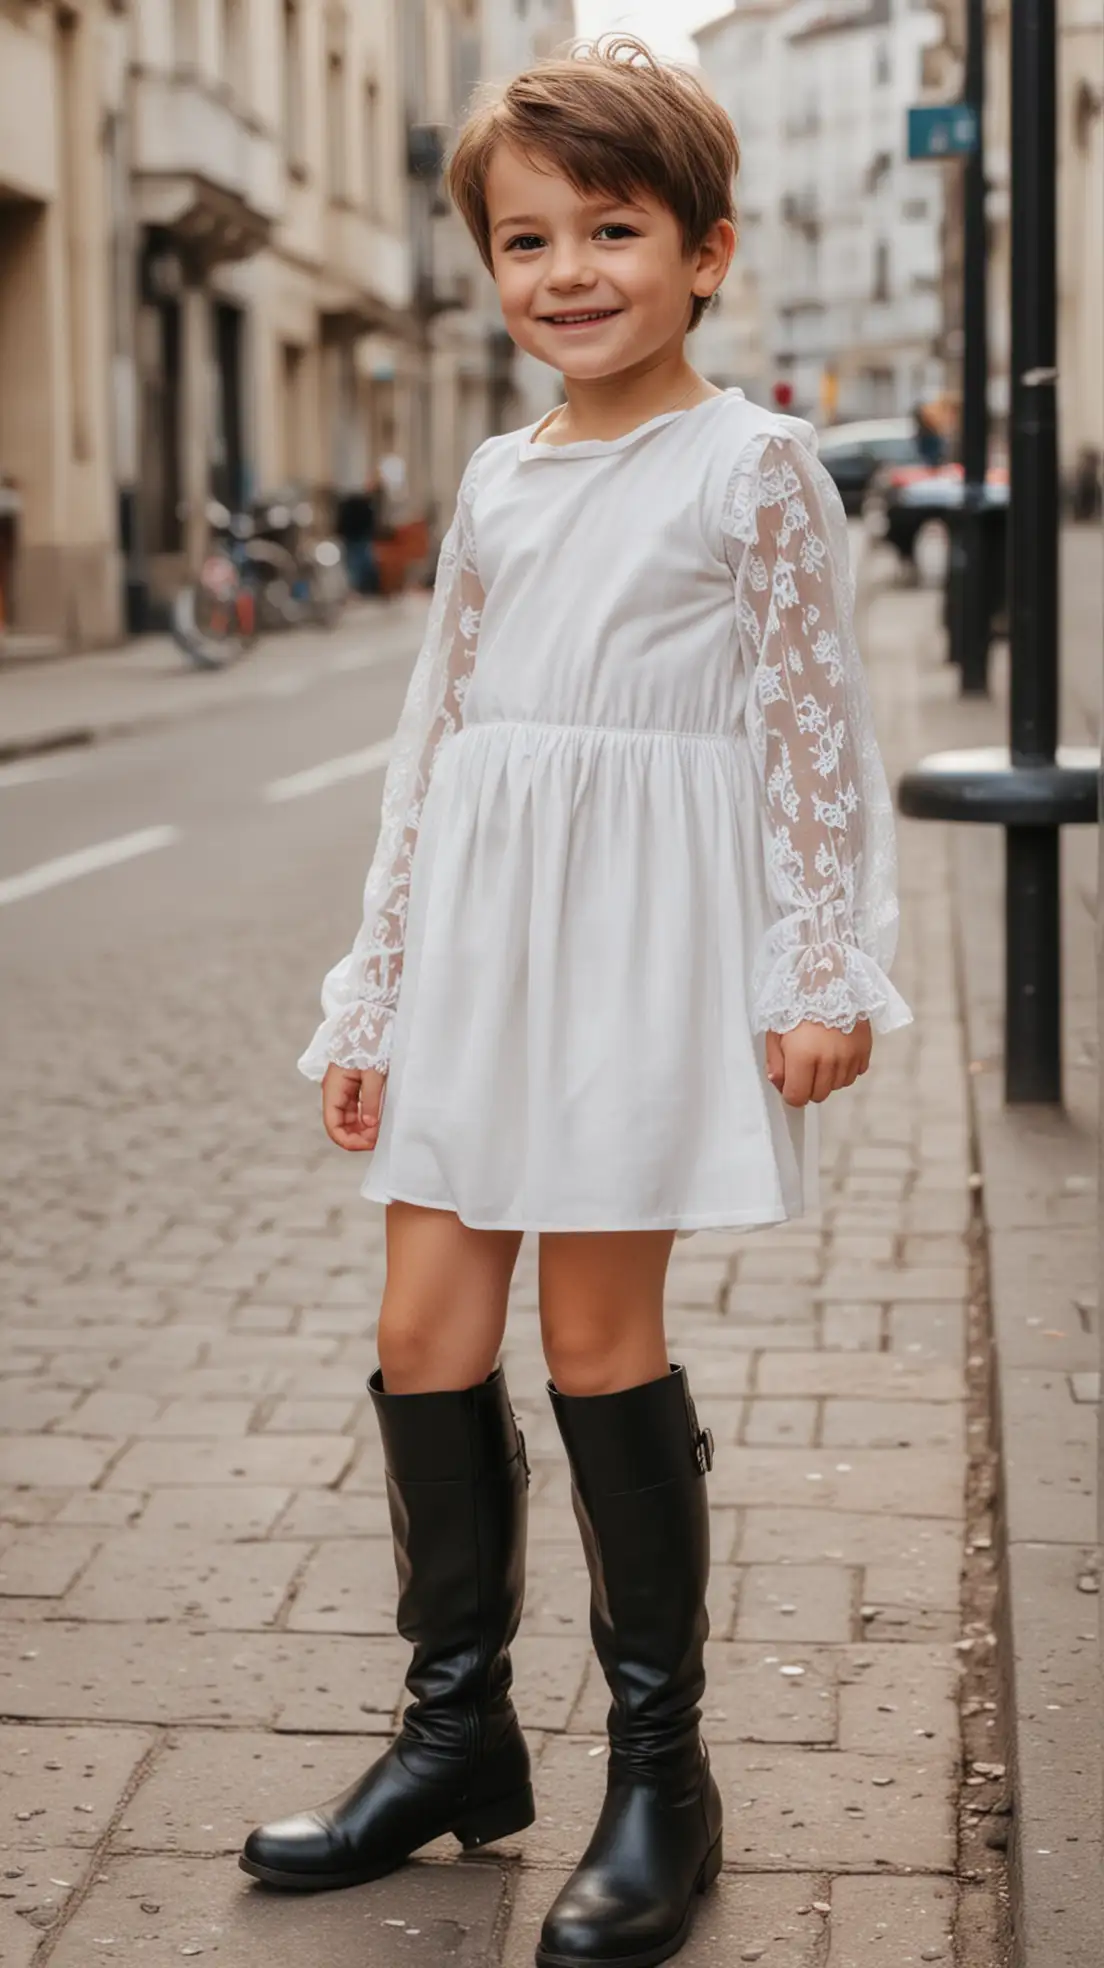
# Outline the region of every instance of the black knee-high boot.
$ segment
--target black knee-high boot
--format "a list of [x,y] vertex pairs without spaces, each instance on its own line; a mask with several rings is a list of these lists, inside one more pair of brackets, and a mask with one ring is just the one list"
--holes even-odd
[[610,1396],[568,1397],[549,1389],[570,1462],[574,1501],[591,1577],[591,1631],[612,1696],[609,1718],[610,1751],[605,1802],[587,1851],[546,1917],[536,1959],[542,1968],[650,1968],[677,1952],[689,1935],[696,1895],[714,1881],[721,1866],[722,1806],[699,1731],[709,1552],[705,1475],[713,1460],[709,1431],[700,1431],[684,1374],[677,1366],[664,1378]]
[[341,1796],[316,1809],[252,1832],[240,1860],[243,1870],[272,1886],[309,1891],[353,1885],[392,1872],[422,1845],[449,1831],[468,1849],[498,1839],[533,1823],[529,1756],[510,1697],[511,1671],[508,1649],[519,1624],[524,1588],[528,1468],[500,1368],[483,1385],[463,1391],[394,1396],[385,1393],[378,1373],[369,1382],[382,1434],[399,1585],[398,1628],[415,1649],[406,1684],[411,1695],[399,1735],[367,1773]]

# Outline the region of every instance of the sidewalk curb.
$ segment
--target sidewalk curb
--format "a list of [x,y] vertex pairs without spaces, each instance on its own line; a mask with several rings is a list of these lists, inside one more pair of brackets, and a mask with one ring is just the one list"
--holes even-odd
[[117,735],[137,727],[146,720],[136,720],[119,726],[99,728],[89,725],[61,729],[31,737],[6,741],[0,740],[0,765],[17,762],[30,758],[92,745],[104,737]]
[[[265,666],[265,647],[260,647],[246,659],[247,667],[236,666],[225,672],[192,672],[182,660],[179,678],[202,685],[205,675],[247,678],[224,694],[212,694],[187,703],[179,701],[170,708],[150,706],[133,715],[121,715],[47,727],[12,738],[0,737],[0,765],[82,748],[147,731],[153,731],[194,719],[210,711],[221,711],[279,693],[271,688],[272,679],[280,673]],[[397,613],[382,618],[351,611],[341,625],[345,630],[376,632],[406,619]],[[380,662],[404,659],[411,652],[404,646],[380,649]],[[291,638],[278,642],[278,651],[297,655],[303,646]],[[322,666],[313,680],[316,685],[333,678],[338,670]],[[82,664],[84,657],[58,659],[64,664]],[[2,698],[3,676],[0,672],[0,702]],[[312,632],[306,629],[297,633],[308,637]],[[89,662],[102,652],[90,652]]]
[[994,1428],[998,1456],[996,1541],[1000,1575],[998,1658],[1014,1816],[1009,1851],[1015,1968],[1083,1968],[1104,1958],[1100,1881],[1102,1849],[1101,1699],[1098,1642],[1099,1596],[1086,1589],[1096,1557],[1096,1457],[1094,1408],[1076,1398],[1074,1375],[1095,1368],[1097,1339],[1085,1312],[1095,1285],[1094,1195],[1082,1172],[1091,1152],[1087,1089],[1069,1071],[1069,1112],[1003,1107],[1000,1068],[1003,875],[994,830],[961,828],[954,837],[954,893],[963,1017],[971,1058],[986,1070],[970,1075],[971,1119],[980,1168],[990,1287]]

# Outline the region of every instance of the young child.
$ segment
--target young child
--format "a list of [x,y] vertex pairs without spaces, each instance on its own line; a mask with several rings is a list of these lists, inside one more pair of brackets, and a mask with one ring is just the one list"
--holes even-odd
[[446,1830],[473,1847],[518,1831],[534,1818],[528,1757],[511,1701],[509,1653],[523,1598],[527,1467],[497,1359],[521,1233],[540,1232],[541,1331],[592,1585],[592,1637],[612,1695],[607,1795],[591,1844],[546,1918],[537,1960],[547,1968],[660,1963],[687,1939],[695,1899],[721,1867],[722,1804],[699,1733],[708,1553],[705,1483],[712,1447],[664,1339],[663,1282],[675,1233],[785,1221],[809,1201],[806,1109],[867,1070],[872,1036],[910,1017],[886,975],[895,940],[893,820],[852,629],[846,522],[809,427],[713,387],[691,368],[684,346],[732,261],[737,143],[730,123],[696,80],[622,39],[539,65],[471,117],[450,163],[450,189],[496,281],[505,324],[517,345],[563,373],[565,403],[538,424],[482,443],[465,472],[384,790],[382,824],[355,948],[324,982],[324,1022],[300,1065],[323,1084],[323,1123],[338,1146],[373,1155],[363,1193],[387,1206],[387,1274],[371,1389],[383,1436],[412,1699],[396,1742],[356,1785],[322,1809],[251,1833],[242,1863],[256,1877],[287,1889],[338,1887],[380,1876]]

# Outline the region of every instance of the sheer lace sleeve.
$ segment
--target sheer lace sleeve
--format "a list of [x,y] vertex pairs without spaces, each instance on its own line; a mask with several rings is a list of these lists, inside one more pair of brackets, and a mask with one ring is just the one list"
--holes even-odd
[[824,468],[796,437],[768,433],[754,440],[730,480],[724,520],[727,553],[736,579],[739,641],[749,673],[746,723],[760,784],[768,882],[778,913],[757,955],[753,979],[755,1029],[785,1033],[807,1019],[847,1031],[864,1018],[882,1033],[909,1023],[912,1014],[887,977],[897,937],[896,857],[893,813],[852,623],[852,587],[846,522],[836,488]]
[[470,465],[460,492],[456,514],[440,549],[434,593],[423,643],[413,671],[384,784],[379,835],[365,884],[363,920],[352,949],[325,977],[322,989],[324,1020],[298,1064],[301,1073],[320,1081],[330,1063],[357,1070],[387,1070],[402,972],[408,891],[422,808],[437,753],[461,724],[463,704],[475,657],[483,595],[476,566],[471,521],[472,469]]

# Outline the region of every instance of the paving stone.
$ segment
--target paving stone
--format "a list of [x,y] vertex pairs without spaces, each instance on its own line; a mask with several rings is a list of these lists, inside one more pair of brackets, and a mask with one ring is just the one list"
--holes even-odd
[[97,1535],[93,1532],[51,1524],[15,1533],[0,1554],[0,1597],[61,1598],[97,1549]]
[[827,1561],[852,1565],[900,1567],[912,1575],[919,1589],[930,1592],[933,1598],[949,1577],[958,1578],[962,1552],[962,1532],[958,1523],[912,1517],[889,1517],[870,1513],[763,1507],[746,1512],[734,1556],[740,1563],[791,1563]]
[[831,1399],[824,1404],[821,1440],[825,1446],[851,1447],[953,1449],[961,1457],[965,1449],[965,1415],[962,1403]]
[[514,1697],[524,1728],[535,1731],[561,1731],[567,1728],[569,1719],[579,1700],[591,1655],[590,1642],[571,1637],[564,1638],[527,1634],[523,1628],[512,1648],[514,1675]]
[[[272,1439],[254,1437],[230,1441],[213,1440],[204,1443],[200,1454],[186,1441],[141,1441],[126,1450],[108,1478],[109,1486],[129,1489],[197,1485],[248,1485],[300,1487],[312,1484],[327,1486],[338,1482],[352,1461],[355,1444],[346,1438],[297,1436]],[[72,1448],[89,1446],[72,1442]]]
[[889,1310],[889,1342],[891,1351],[909,1355],[922,1360],[944,1360],[960,1371],[965,1358],[966,1324],[962,1303],[893,1303]]
[[719,1502],[738,1505],[811,1506],[824,1509],[857,1510],[894,1516],[917,1508],[934,1517],[962,1518],[964,1471],[963,1459],[948,1451],[857,1449],[847,1451],[770,1449],[718,1445],[710,1481],[712,1494]]
[[87,1394],[80,1404],[59,1426],[58,1432],[95,1437],[127,1438],[151,1428],[163,1403],[153,1394],[129,1393],[97,1389]]
[[957,1266],[926,1267],[872,1266],[853,1270],[833,1268],[825,1273],[819,1296],[825,1299],[843,1299],[903,1303],[921,1302],[959,1304],[968,1290],[967,1264],[963,1259]]
[[8,1722],[0,1726],[0,1849],[9,1854],[38,1849],[95,1847],[105,1834],[114,1812],[133,1775],[156,1741],[151,1732],[135,1729],[28,1727]]
[[222,1858],[127,1857],[108,1860],[103,1883],[97,1883],[61,1937],[52,1957],[53,1968],[89,1968],[90,1962],[118,1962],[130,1968],[177,1968],[182,1955],[196,1951],[204,1964],[210,1959],[230,1968],[300,1968],[303,1963],[325,1963],[325,1968],[441,1968],[485,1968],[495,1958],[494,1939],[504,1892],[503,1869],[488,1863],[413,1864],[359,1892],[301,1896],[264,1892]]
[[843,1876],[832,1882],[828,1968],[921,1968],[921,1964],[945,1964],[945,1968],[954,1968],[953,1927],[955,1915],[955,1887],[952,1881],[936,1877],[868,1878]]
[[[773,1398],[754,1400],[748,1404],[742,1438],[750,1446],[810,1446],[813,1442],[818,1413],[816,1401],[809,1400]],[[721,1439],[732,1440],[727,1434]]]
[[126,1530],[108,1538],[68,1597],[65,1609],[68,1617],[109,1621],[203,1621],[217,1627],[245,1631],[271,1625],[285,1599],[292,1580],[310,1551],[308,1544],[245,1542],[215,1544],[186,1532]]
[[960,1671],[954,1645],[882,1645],[874,1643],[849,1648],[839,1662],[839,1741],[841,1749],[918,1758],[928,1742],[952,1760],[957,1756],[959,1729],[957,1705]]
[[771,1284],[769,1288],[761,1281],[730,1285],[726,1298],[726,1329],[747,1326],[758,1328],[808,1324],[813,1322],[815,1301],[814,1286],[791,1288],[779,1283]]
[[[203,1486],[158,1488],[150,1493],[139,1518],[141,1531],[151,1533],[190,1533],[219,1544],[266,1537],[288,1505],[292,1493],[288,1490],[252,1485],[235,1489],[217,1489]],[[303,1493],[324,1496],[333,1493],[322,1491]]]
[[312,1541],[333,1538],[373,1539],[390,1535],[391,1527],[388,1505],[385,1496],[356,1492],[310,1489],[296,1492],[290,1499],[278,1522],[272,1528],[272,1535],[279,1537],[305,1538]]
[[147,1499],[140,1493],[97,1491],[79,1491],[64,1500],[54,1520],[59,1525],[119,1528],[137,1520]]
[[351,1736],[276,1735],[241,1729],[196,1728],[169,1736],[127,1806],[123,1825],[112,1836],[113,1851],[156,1851],[198,1854],[237,1853],[250,1828],[329,1799],[347,1786],[382,1753],[387,1737],[379,1735]]
[[756,1386],[759,1395],[809,1396],[877,1402],[896,1401],[947,1403],[959,1401],[963,1394],[963,1374],[949,1363],[920,1361],[904,1354],[862,1353],[851,1359],[832,1352],[818,1351],[803,1354],[763,1355],[758,1366]]
[[[288,1629],[305,1631],[380,1634],[394,1631],[398,1585],[392,1539],[362,1537],[351,1539],[332,1538],[313,1554],[305,1569],[288,1616]],[[292,1548],[279,1543],[275,1549]]]
[[867,1351],[876,1353],[882,1341],[883,1312],[879,1304],[858,1305],[828,1302],[821,1307],[820,1341],[824,1348],[850,1353]]
[[50,1621],[33,1630],[11,1621],[0,1625],[0,1713],[22,1719],[182,1724],[191,1722],[356,1733],[375,1726],[386,1729],[397,1706],[410,1649],[396,1639],[256,1633],[249,1636],[160,1625]]
[[30,1433],[57,1423],[66,1417],[80,1398],[78,1390],[39,1384],[15,1377],[0,1382],[0,1432],[7,1432],[18,1428],[21,1432]]
[[4,1871],[17,1876],[0,1878],[0,1960],[6,1968],[30,1968],[47,1934],[58,1925],[73,1893],[81,1888],[93,1858],[89,1849],[54,1847],[46,1851],[21,1852]]
[[760,1746],[752,1756],[742,1747],[717,1743],[712,1750],[713,1767],[726,1804],[725,1862],[746,1870],[869,1871],[882,1867],[950,1872],[955,1855],[954,1763],[932,1742],[928,1754],[905,1759],[887,1755],[856,1755],[842,1751]]
[[[757,1644],[709,1641],[706,1651],[707,1684],[702,1706],[705,1732],[709,1742],[834,1743],[836,1735],[835,1668],[830,1652],[801,1644]],[[583,1693],[571,1720],[571,1733],[598,1738],[605,1733],[609,1694],[597,1662],[591,1661]]]
[[0,1483],[66,1489],[89,1487],[98,1481],[121,1444],[105,1441],[88,1441],[55,1435],[13,1435],[0,1438]]
[[790,1565],[778,1566],[749,1565],[744,1571],[740,1590],[736,1632],[738,1639],[791,1642],[845,1642],[854,1638],[859,1598],[857,1574],[840,1564],[814,1566]]
[[737,1348],[749,1354],[768,1349],[772,1351],[808,1351],[818,1344],[817,1326],[811,1314],[799,1323],[781,1323],[774,1325],[726,1322],[726,1330],[729,1334],[729,1344],[735,1356]]
[[246,1434],[250,1427],[255,1410],[255,1403],[249,1400],[202,1400],[184,1398],[167,1402],[155,1425],[134,1432],[154,1438],[178,1437],[202,1440],[209,1437],[237,1438]]
[[277,1401],[263,1424],[263,1432],[275,1434],[294,1433],[316,1434],[348,1432],[361,1407],[359,1399],[308,1398],[304,1399],[284,1399]]

